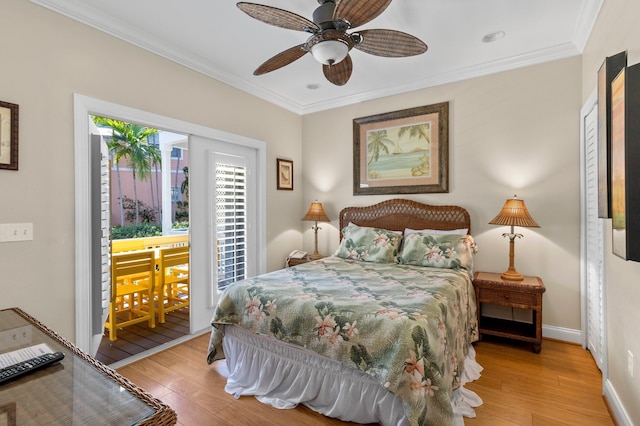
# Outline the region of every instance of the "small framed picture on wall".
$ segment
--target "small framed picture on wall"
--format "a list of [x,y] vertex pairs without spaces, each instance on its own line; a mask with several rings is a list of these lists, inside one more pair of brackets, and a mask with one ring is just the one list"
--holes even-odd
[[293,161],[291,160],[277,158],[277,190],[293,190]]
[[18,114],[19,108],[17,104],[0,101],[0,169],[18,170]]

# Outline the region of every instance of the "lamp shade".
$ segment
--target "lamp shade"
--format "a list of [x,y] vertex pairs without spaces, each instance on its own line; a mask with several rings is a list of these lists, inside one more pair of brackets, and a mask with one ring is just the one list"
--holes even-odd
[[344,42],[338,39],[332,39],[330,40],[324,40],[319,42],[311,47],[311,52],[314,58],[319,62],[326,65],[333,65],[342,61],[347,55],[350,47]]
[[331,220],[327,216],[323,208],[322,204],[317,201],[310,204],[309,209],[305,215],[301,220],[308,221],[313,221],[328,222]]
[[514,194],[514,198],[506,200],[506,201],[502,209],[495,218],[490,221],[488,224],[526,227],[540,227],[530,215],[523,200],[519,199]]

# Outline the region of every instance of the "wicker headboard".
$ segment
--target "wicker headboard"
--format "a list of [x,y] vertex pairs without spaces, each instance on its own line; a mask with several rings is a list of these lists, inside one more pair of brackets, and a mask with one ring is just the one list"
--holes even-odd
[[467,210],[458,206],[435,206],[404,199],[392,199],[369,206],[363,207],[346,207],[340,213],[340,231],[350,222],[360,226],[374,227],[403,232],[405,228],[416,229],[432,229],[447,230],[467,228],[471,234],[470,216]]

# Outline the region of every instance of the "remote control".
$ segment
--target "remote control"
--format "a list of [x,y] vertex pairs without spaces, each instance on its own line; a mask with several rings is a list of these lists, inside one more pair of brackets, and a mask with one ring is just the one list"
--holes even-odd
[[56,352],[54,353],[47,353],[31,359],[0,369],[0,385],[4,384],[4,383],[32,372],[52,364],[58,362],[64,358],[64,354],[61,352]]

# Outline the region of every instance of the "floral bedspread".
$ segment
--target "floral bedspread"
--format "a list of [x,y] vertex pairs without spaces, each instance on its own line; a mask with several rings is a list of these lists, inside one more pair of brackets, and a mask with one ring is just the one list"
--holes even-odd
[[453,425],[453,413],[450,399],[451,393],[459,384],[469,344],[477,339],[477,326],[475,296],[470,276],[466,271],[384,263],[376,263],[346,260],[334,256],[266,274],[233,284],[223,292],[212,321],[213,326],[208,357],[209,363],[225,357],[222,351],[223,324],[238,324],[247,329],[307,348],[371,375],[383,386],[403,400],[406,415],[411,425]]

